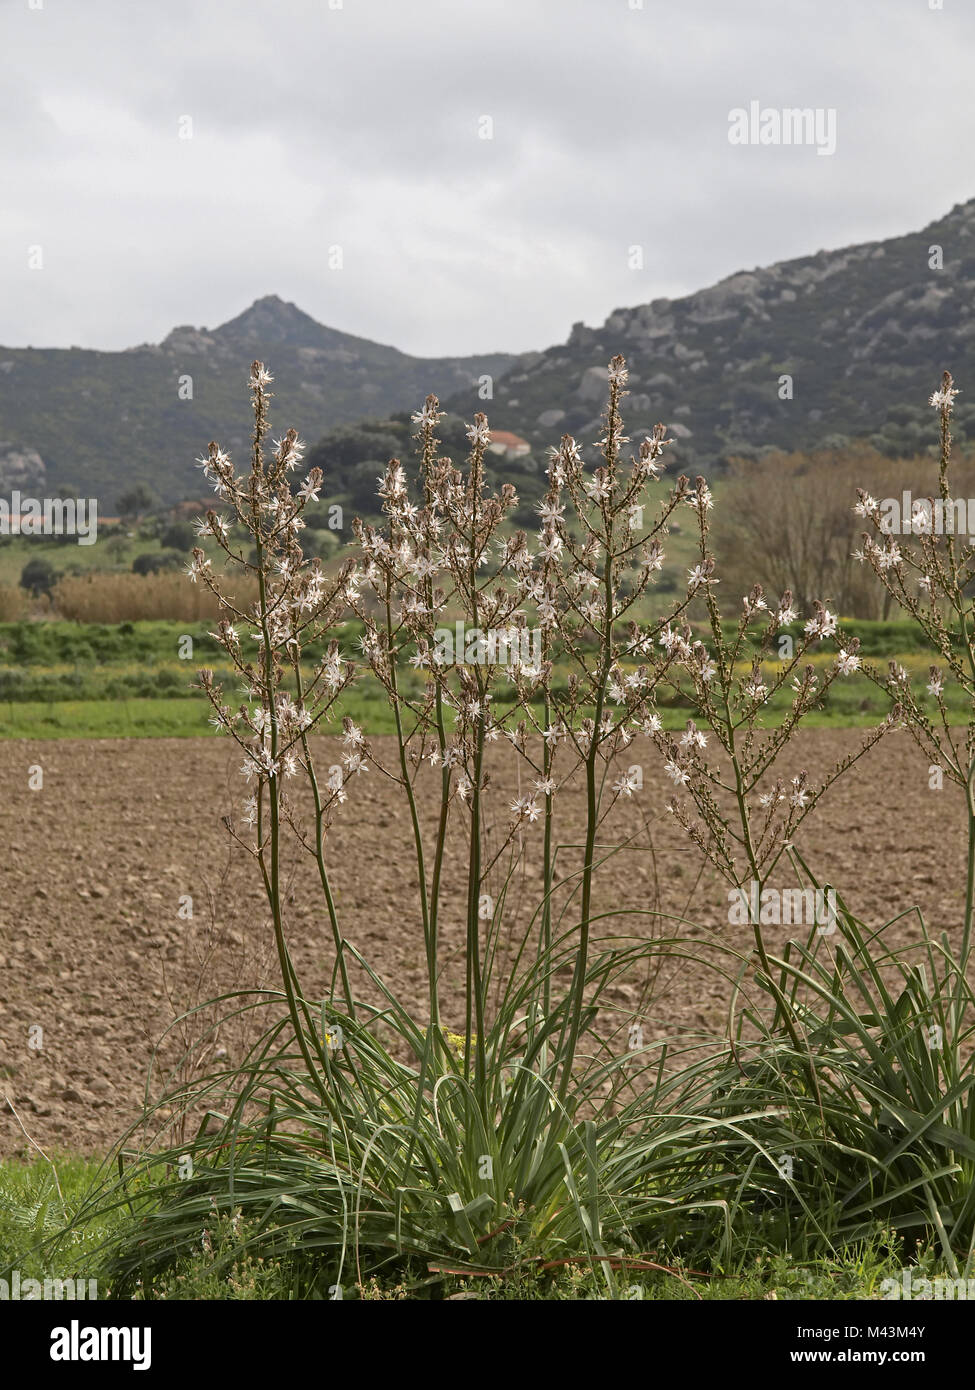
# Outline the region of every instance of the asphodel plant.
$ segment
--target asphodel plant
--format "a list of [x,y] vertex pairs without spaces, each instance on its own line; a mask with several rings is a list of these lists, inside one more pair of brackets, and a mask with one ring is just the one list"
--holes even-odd
[[[732,889],[751,924],[756,956],[767,987],[776,988],[761,916],[755,909],[774,874],[793,871],[787,857],[802,827],[831,785],[875,746],[894,724],[893,715],[883,720],[831,768],[815,777],[794,761],[793,737],[810,713],[822,707],[832,684],[860,670],[859,639],[852,637],[827,664],[816,668],[808,658],[837,632],[837,616],[819,599],[795,638],[790,630],[800,621],[789,590],[774,600],[757,584],[741,597],[737,613],[724,609],[715,588],[719,581],[710,542],[711,493],[704,478],[698,478],[688,500],[697,518],[698,562],[690,573],[690,591],[701,596],[705,614],[704,639],[687,626],[667,629],[662,638],[669,658],[666,677],[676,695],[696,712],[678,738],[658,728],[653,736],[675,789],[667,809]],[[784,1002],[779,1000],[783,1018],[796,1044],[799,1038]]]
[[[620,358],[609,367],[610,394],[599,468],[588,474],[578,444],[567,435],[552,453],[537,536],[506,524],[519,499],[509,484],[495,494],[488,489],[484,456],[491,439],[487,418],[479,413],[468,429],[469,452],[464,473],[438,454],[439,403],[431,395],[415,417],[420,475],[412,492],[401,460],[391,460],[379,488],[386,520],[382,528],[357,523],[356,533],[364,558],[352,606],[365,625],[363,654],[394,708],[398,766],[391,772],[408,799],[419,873],[420,913],[426,943],[432,1030],[441,1023],[438,986],[442,877],[450,811],[464,815],[468,842],[464,1064],[481,1096],[486,1095],[488,992],[484,961],[493,957],[505,892],[487,892],[526,832],[541,842],[542,893],[535,946],[539,988],[526,1022],[529,1053],[538,1030],[558,1029],[559,1093],[565,1099],[582,1025],[593,907],[596,833],[603,806],[603,771],[651,712],[654,672],[645,659],[666,619],[644,631],[627,619],[663,565],[662,537],[687,484],[680,478],[649,529],[633,524],[662,468],[663,428],[659,428],[624,466],[621,406],[627,372]],[[552,998],[552,910],[558,791],[581,767],[585,771],[586,829],[571,982],[564,996]],[[530,790],[510,804],[506,830],[488,850],[485,838],[488,749],[507,740],[525,766]],[[437,818],[432,848],[425,845],[416,793],[417,771],[425,761],[440,771]],[[426,678],[419,692],[403,683],[401,673],[407,664]],[[611,799],[633,790],[619,782]],[[668,618],[682,611],[687,599],[678,600]],[[484,901],[499,904],[484,919]],[[568,679],[556,688],[555,672]]]
[[[316,861],[332,933],[343,1010],[350,1020],[357,1014],[345,935],[330,882],[326,850],[329,824],[357,778],[373,766],[398,787],[409,808],[418,873],[417,915],[425,946],[429,994],[428,1036],[452,1057],[442,1026],[440,928],[444,902],[443,874],[450,816],[462,815],[468,837],[464,1069],[484,1095],[489,1022],[486,961],[493,960],[507,873],[527,834],[538,834],[543,860],[543,890],[535,949],[540,989],[526,1026],[558,1030],[562,1097],[568,1089],[581,1030],[593,914],[596,831],[603,814],[604,769],[639,729],[654,730],[653,689],[667,658],[657,651],[658,636],[687,606],[685,594],[662,619],[642,629],[631,616],[663,565],[668,519],[686,495],[686,478],[678,479],[649,529],[637,523],[667,442],[660,426],[624,464],[622,414],[627,369],[619,357],[612,364],[600,466],[588,471],[578,444],[566,435],[551,457],[538,534],[530,538],[509,523],[518,500],[511,485],[490,492],[485,461],[491,430],[482,414],[468,427],[469,452],[464,471],[440,455],[436,429],[442,413],[434,396],[414,416],[420,467],[414,480],[395,458],[378,481],[384,524],[355,523],[356,552],[330,577],[301,551],[302,512],[323,486],[317,469],[296,486],[302,447],[293,429],[269,446],[270,373],[255,361],[249,381],[254,414],[250,473],[240,474],[216,443],[199,463],[222,503],[199,526],[225,552],[230,565],[219,575],[201,548],[195,551],[189,577],[217,595],[223,615],[215,635],[241,678],[244,701],[236,707],[208,670],[200,673],[217,728],[237,741],[250,791],[232,833],[255,855],[267,895],[289,1011],[310,1068],[321,1040],[299,986],[288,947],[281,877],[282,833],[290,825]],[[552,996],[552,903],[558,791],[580,767],[585,773],[586,829],[570,985],[559,999]],[[363,623],[362,664],[385,691],[395,719],[395,755],[390,763],[343,710],[343,700],[361,671],[341,653],[337,633],[344,618],[355,615]],[[504,738],[527,767],[531,788],[508,807],[504,833],[488,844],[485,828],[488,748]],[[341,775],[318,775],[312,736],[341,726],[345,748]],[[425,762],[440,772],[434,832],[425,829],[417,782]],[[308,779],[316,815],[310,834],[293,811],[292,778]],[[254,575],[260,596],[252,609],[237,606],[232,590],[234,572]],[[309,672],[301,654],[312,643],[325,643],[326,656]],[[552,675],[558,663],[569,677],[557,690]],[[621,778],[609,800],[633,791]],[[499,903],[485,920],[484,901]]]
[[[657,497],[668,439],[659,425],[627,457],[622,410],[628,372],[621,356],[610,363],[604,428],[592,463],[569,434],[551,452],[537,530],[531,537],[511,522],[518,499],[510,483],[491,491],[486,460],[492,434],[483,413],[470,423],[465,467],[442,455],[437,429],[443,413],[432,395],[416,414],[417,476],[393,458],[377,481],[382,523],[355,522],[355,549],[330,578],[301,549],[302,512],[323,486],[318,469],[296,484],[302,448],[293,429],[268,448],[270,376],[261,362],[251,368],[254,425],[250,473],[240,475],[215,443],[200,463],[224,506],[200,523],[239,571],[256,576],[259,598],[249,612],[235,605],[229,574],[218,575],[202,550],[196,550],[190,575],[216,593],[224,614],[215,635],[241,677],[245,700],[235,711],[208,671],[201,674],[216,726],[238,742],[251,791],[233,833],[255,856],[264,882],[291,1019],[309,1068],[320,1072],[324,1042],[300,987],[288,948],[282,881],[282,832],[289,826],[316,861],[332,935],[339,995],[328,1002],[352,1022],[357,1016],[348,925],[340,922],[326,855],[329,825],[363,774],[373,768],[406,799],[417,869],[416,921],[424,942],[429,999],[424,1066],[433,1047],[450,1066],[456,1054],[445,1027],[463,1024],[462,1071],[487,1115],[491,1105],[489,1048],[509,1044],[510,1032],[491,1043],[490,972],[497,970],[508,882],[520,854],[540,855],[542,898],[510,971],[518,970],[528,947],[533,996],[520,1021],[524,1058],[537,1058],[543,1042],[554,1043],[559,1101],[567,1106],[581,1038],[591,1020],[586,1007],[594,923],[609,904],[597,903],[598,831],[614,803],[634,792],[627,773],[610,782],[613,761],[639,736],[653,741],[664,755],[663,773],[691,793],[699,817],[693,823],[678,801],[673,812],[735,885],[764,880],[829,780],[813,790],[802,771],[751,800],[798,724],[836,675],[859,661],[851,645],[819,688],[799,664],[808,645],[832,634],[836,620],[820,603],[797,653],[766,686],[757,658],[744,678],[738,672],[746,631],[756,617],[765,620],[761,651],[794,616],[788,594],[772,609],[758,588],[747,595],[735,638],[726,642],[714,592],[715,563],[708,546],[709,488],[681,476]],[[457,816],[467,837],[465,991],[461,1002],[440,996],[448,832]],[[677,508],[691,508],[699,521],[700,559],[665,612],[645,602],[664,566],[666,540]],[[584,796],[585,830],[568,904],[553,915],[562,794]],[[348,692],[365,673],[384,689],[396,727],[392,756],[343,711]],[[692,721],[676,743],[664,728],[655,698],[661,684],[691,698],[731,765],[731,777],[702,756],[709,737]],[[490,800],[490,747],[510,743],[526,773],[528,789],[498,815]],[[760,713],[769,696],[791,679],[797,693],[781,728],[759,736]],[[314,735],[342,730],[343,763],[323,781],[316,769]],[[362,622],[359,668],[339,648],[340,623],[352,616]],[[315,818],[310,833],[296,814],[290,787],[304,776],[310,786]],[[709,643],[693,635],[688,618],[701,599]],[[313,641],[326,655],[309,670],[302,654]],[[771,970],[759,929],[755,941],[764,970]]]
[[[885,672],[871,663],[863,663],[863,673],[890,696],[896,719],[948,781],[963,789],[967,816],[967,856],[964,907],[955,970],[953,1021],[955,1035],[961,1031],[968,993],[964,983],[971,955],[975,893],[975,596],[971,590],[975,574],[975,543],[960,528],[957,501],[952,495],[951,465],[953,400],[959,393],[949,372],[944,371],[940,387],[929,398],[939,417],[939,453],[936,494],[913,500],[911,513],[896,531],[891,525],[892,511],[860,488],[854,511],[872,524],[854,558],[869,566],[892,599],[916,623],[937,660],[930,666],[925,700],[902,665],[891,660]],[[961,692],[968,715],[965,724],[953,724],[946,699],[946,688],[953,684]]]
[[[299,540],[303,509],[318,496],[322,474],[313,469],[295,489],[292,480],[304,450],[293,428],[268,448],[271,376],[262,363],[253,362],[249,381],[254,419],[249,473],[237,473],[228,455],[213,442],[199,464],[220,501],[221,511],[210,510],[198,530],[216,541],[231,564],[220,576],[202,549],[195,549],[188,573],[192,582],[203,582],[218,598],[222,615],[215,636],[241,678],[242,702],[234,709],[209,669],[200,672],[200,682],[214,710],[210,722],[237,742],[242,754],[241,774],[251,790],[231,833],[256,859],[267,896],[284,990],[296,1038],[312,1076],[319,1076],[324,1041],[302,996],[287,942],[282,885],[282,832],[293,821],[286,785],[301,773],[309,780],[316,813],[311,834],[298,828],[302,842],[317,862],[333,938],[336,966],[348,1015],[355,1013],[343,938],[326,867],[325,842],[331,815],[345,793],[333,778],[323,785],[316,770],[309,735],[330,723],[337,701],[354,679],[354,669],[341,658],[337,642],[330,642],[325,656],[308,676],[301,661],[303,647],[327,634],[347,608],[354,567],[346,563],[332,579],[326,579],[319,558],[305,559]],[[256,577],[259,597],[251,610],[239,608],[232,593],[233,576],[242,572]],[[361,763],[359,732],[352,726],[346,729],[346,764],[353,776]]]

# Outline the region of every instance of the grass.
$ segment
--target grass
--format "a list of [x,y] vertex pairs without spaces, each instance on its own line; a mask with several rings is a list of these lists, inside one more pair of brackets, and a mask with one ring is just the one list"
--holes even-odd
[[[56,539],[40,536],[0,536],[0,585],[17,586],[24,567],[32,559],[42,559],[49,563],[59,574],[76,567],[86,572],[104,570],[106,565],[106,546],[108,537],[115,531],[114,527],[99,526],[99,537],[94,544],[79,544],[75,538]],[[158,553],[161,548],[158,540],[142,538],[134,534],[126,534],[115,566],[120,570],[129,571],[136,556],[146,553]]]
[[[103,1215],[88,1216],[74,1227],[71,1244],[37,1249],[43,1240],[80,1211],[103,1166],[79,1154],[54,1155],[51,1163],[11,1158],[0,1160],[0,1250],[6,1270],[18,1269],[21,1279],[73,1279],[82,1276],[97,1279],[100,1299],[112,1297],[111,1277],[96,1253],[117,1228],[119,1220]],[[771,1251],[759,1251],[730,1272],[710,1275],[674,1264],[670,1269],[632,1271],[621,1282],[617,1295],[625,1301],[761,1301],[765,1300],[840,1301],[880,1298],[883,1279],[900,1277],[900,1265],[888,1247],[886,1235],[879,1229],[875,1239],[839,1258],[801,1262]],[[414,1277],[369,1278],[359,1287],[350,1279],[342,1285],[342,1298],[378,1301],[464,1298],[494,1301],[564,1301],[605,1299],[603,1280],[589,1267],[575,1265],[510,1278],[437,1276],[418,1270]],[[201,1248],[178,1263],[152,1287],[153,1297],[189,1300],[284,1300],[297,1294],[284,1257],[270,1260],[244,1254],[223,1268],[218,1261],[224,1246],[233,1246],[228,1221],[212,1223],[212,1254]],[[321,1296],[336,1298],[334,1284]],[[146,1296],[144,1289],[136,1289],[135,1298]]]
[[[112,624],[57,621],[0,623],[0,738],[82,738],[193,737],[210,735],[209,706],[193,688],[198,665],[207,664],[234,689],[234,674],[224,669],[223,653],[210,633],[213,624],[155,620]],[[805,723],[814,728],[867,727],[878,723],[888,708],[875,686],[861,676],[834,683],[825,708],[811,712]],[[864,656],[881,664],[892,658],[905,666],[919,686],[924,683],[930,655],[918,643],[914,624],[852,622],[845,629],[860,638]],[[384,697],[369,674],[344,697],[343,709],[371,735],[394,733],[394,720]],[[346,623],[340,636],[345,653],[353,655],[362,624]],[[666,728],[682,729],[688,713],[676,706],[660,710]],[[949,709],[962,723],[967,713],[961,691],[949,686]],[[784,705],[771,703],[766,717],[769,725],[781,720]],[[825,666],[834,658],[825,650],[813,662]],[[310,644],[306,654],[311,662],[322,653]],[[192,651],[186,649],[185,638],[192,638]]]
[[199,737],[213,732],[207,723],[208,710],[203,699],[190,700],[152,698],[116,701],[97,700],[8,702],[0,705],[0,739],[95,739],[124,738]]
[[[209,737],[216,732],[207,722],[211,709],[203,698],[136,697],[115,699],[0,701],[0,739],[95,739],[179,737],[184,738]],[[882,712],[875,701],[863,707],[865,695],[852,694],[849,701],[825,711],[811,713],[803,722],[809,728],[855,728],[876,726]],[[343,709],[371,736],[394,734],[395,722],[378,692],[371,696],[359,693],[343,702]],[[672,731],[683,729],[687,713],[673,709],[660,712],[664,727]]]

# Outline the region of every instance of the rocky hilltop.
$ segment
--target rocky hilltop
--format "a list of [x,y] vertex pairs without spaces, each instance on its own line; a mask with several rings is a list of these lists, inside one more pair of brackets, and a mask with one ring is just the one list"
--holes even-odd
[[748,455],[770,447],[809,448],[866,435],[888,452],[909,453],[932,438],[926,400],[946,366],[966,393],[958,401],[959,434],[975,429],[975,201],[971,200],[919,232],[739,272],[713,286],[679,299],[663,299],[613,312],[599,328],[576,323],[566,342],[522,360],[499,385],[491,419],[540,446],[566,429],[587,440],[595,435],[606,390],[606,363],[615,352],[624,352],[631,367],[628,421],[634,433],[664,419],[687,461],[711,465],[732,454]]
[[292,304],[272,295],[259,299],[240,315],[215,329],[176,326],[160,344],[145,344],[120,352],[0,347],[0,437],[43,456],[52,485],[70,484],[83,494],[98,496],[109,512],[118,494],[136,482],[148,483],[165,502],[200,494],[200,481],[192,463],[213,437],[238,454],[247,449],[248,409],[246,378],[253,358],[268,358],[275,375],[275,423],[282,431],[293,421],[310,443],[335,425],[416,407],[430,390],[445,398],[468,387],[484,372],[499,376],[516,360],[512,354],[487,353],[477,357],[420,358],[324,326]]

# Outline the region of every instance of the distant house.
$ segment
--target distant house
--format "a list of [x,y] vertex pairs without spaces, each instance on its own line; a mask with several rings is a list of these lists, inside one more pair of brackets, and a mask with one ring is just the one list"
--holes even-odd
[[487,446],[489,452],[508,458],[517,458],[528,454],[532,451],[530,443],[521,437],[509,431],[497,430],[491,430],[491,443]]

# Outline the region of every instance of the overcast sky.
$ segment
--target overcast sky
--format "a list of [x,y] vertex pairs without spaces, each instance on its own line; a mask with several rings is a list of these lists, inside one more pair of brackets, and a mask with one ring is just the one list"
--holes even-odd
[[[600,324],[614,308],[693,291],[739,269],[917,229],[975,194],[975,2],[968,0],[817,0],[595,0],[170,0],[0,0],[0,344],[121,348],[162,338],[177,323],[215,327],[264,294],[277,293],[328,325],[425,355],[539,348],[564,340],[574,320]],[[730,145],[728,112],[754,101],[764,108],[836,108],[836,153],[820,156],[814,146]],[[42,269],[28,268],[30,247],[41,247]],[[333,247],[341,247],[341,269],[328,266]]]

